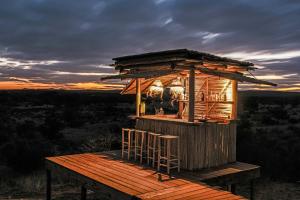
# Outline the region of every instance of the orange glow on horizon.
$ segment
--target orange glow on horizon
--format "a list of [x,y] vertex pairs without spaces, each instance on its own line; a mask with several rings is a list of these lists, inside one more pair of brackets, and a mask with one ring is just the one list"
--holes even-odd
[[[34,89],[51,89],[74,90],[121,90],[123,89],[125,85],[124,84],[112,83],[100,83],[92,82],[70,83],[43,83],[27,81],[20,81],[12,80],[10,81],[1,81],[0,84],[0,90],[13,90]],[[239,88],[240,91],[247,90],[272,91],[291,92],[300,92],[300,85],[296,84],[288,86],[284,85],[281,87],[270,87],[266,86],[260,87],[253,85],[255,87],[248,87],[251,85],[246,84],[242,84]]]
[[121,84],[97,83],[92,82],[80,83],[68,83],[64,84],[54,83],[39,83],[29,82],[9,81],[4,81],[0,82],[0,90],[13,90],[34,89],[54,89],[75,90],[120,90],[125,86]]

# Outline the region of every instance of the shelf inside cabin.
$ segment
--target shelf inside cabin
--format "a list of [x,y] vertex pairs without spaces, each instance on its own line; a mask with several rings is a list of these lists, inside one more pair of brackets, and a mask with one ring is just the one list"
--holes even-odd
[[233,101],[204,101],[204,103],[220,103],[229,104],[233,104]]
[[194,101],[197,103],[210,103],[208,104],[213,103],[219,103],[228,104],[232,104],[235,102],[231,101]]

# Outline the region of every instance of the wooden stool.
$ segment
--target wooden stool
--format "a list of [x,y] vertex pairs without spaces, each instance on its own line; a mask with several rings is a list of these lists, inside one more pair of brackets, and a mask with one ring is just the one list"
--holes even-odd
[[158,136],[160,136],[160,134],[152,133],[153,132],[148,132],[147,147],[147,162],[148,166],[150,164],[150,160],[152,161],[152,165],[153,169],[155,167],[156,157],[156,156],[158,152],[158,147],[157,149],[158,143]]
[[129,161],[130,157],[131,151],[135,150],[133,148],[134,146],[133,141],[134,133],[134,129],[124,128],[122,128],[122,158],[124,158],[124,153],[127,153],[127,158]]
[[[158,163],[157,170],[160,171],[160,167],[163,166],[167,168],[167,173],[170,174],[170,169],[178,168],[177,169],[179,173],[180,171],[180,141],[178,136],[168,135],[163,135],[158,137]],[[177,144],[177,148],[176,146]]]
[[139,130],[135,130],[135,154],[134,159],[136,160],[138,156],[140,160],[140,164],[142,164],[143,158],[146,156],[144,156],[146,152],[145,150],[146,148],[146,131]]

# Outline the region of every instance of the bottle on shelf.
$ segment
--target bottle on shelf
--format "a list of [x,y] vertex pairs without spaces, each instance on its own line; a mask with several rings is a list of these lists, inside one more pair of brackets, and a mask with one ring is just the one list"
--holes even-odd
[[220,101],[224,101],[224,96],[221,92],[219,95],[220,100],[219,98]]
[[219,94],[217,93],[215,93],[215,101],[219,101]]
[[203,90],[200,95],[200,99],[203,103],[205,99],[205,96],[203,92]]
[[223,101],[226,102],[227,100],[226,91],[223,96]]

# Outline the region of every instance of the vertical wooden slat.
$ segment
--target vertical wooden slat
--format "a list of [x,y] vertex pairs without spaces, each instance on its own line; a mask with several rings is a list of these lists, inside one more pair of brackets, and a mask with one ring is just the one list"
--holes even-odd
[[181,167],[180,163],[181,165],[180,159],[181,161],[180,150],[180,146],[181,142],[180,141],[180,137],[178,137],[177,146],[177,150],[178,164],[177,162],[178,166],[178,172],[180,172],[180,165]]
[[231,187],[231,192],[232,194],[236,194],[236,184],[232,184]]
[[81,186],[81,200],[86,200],[87,192],[87,190],[85,186]]
[[236,140],[237,128],[236,121],[231,122],[233,123],[233,128],[232,132],[233,136],[232,141],[233,154],[232,158],[232,162],[236,161]]
[[122,127],[122,148],[121,153],[123,159],[124,157],[124,144],[125,146],[124,141],[124,130]]
[[189,110],[188,121],[190,122],[194,122],[194,117],[195,101],[195,70],[193,69],[191,69],[189,73]]
[[[235,151],[236,135],[236,125],[234,120],[230,121],[230,123],[222,123],[212,120],[201,123],[184,123],[155,119],[148,119],[140,118],[137,122],[136,127],[141,130],[144,130],[162,134],[168,134],[175,135],[180,137],[180,157],[182,162],[180,164],[183,169],[194,170],[223,165],[230,162],[234,162],[236,157]],[[176,145],[171,145],[171,154],[176,153],[177,148]]]

